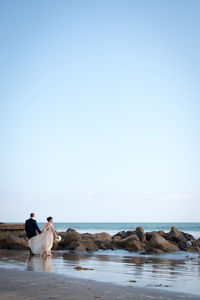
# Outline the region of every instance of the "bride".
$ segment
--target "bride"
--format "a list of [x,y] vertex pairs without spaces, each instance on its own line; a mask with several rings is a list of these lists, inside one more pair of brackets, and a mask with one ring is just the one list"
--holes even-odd
[[51,256],[51,249],[53,245],[53,241],[54,237],[58,239],[59,238],[54,228],[53,222],[53,218],[52,217],[48,217],[47,219],[47,223],[44,226],[41,232],[43,232],[39,235],[37,235],[33,237],[28,241],[28,245],[31,250],[33,254],[40,254],[40,255],[44,254],[44,256]]

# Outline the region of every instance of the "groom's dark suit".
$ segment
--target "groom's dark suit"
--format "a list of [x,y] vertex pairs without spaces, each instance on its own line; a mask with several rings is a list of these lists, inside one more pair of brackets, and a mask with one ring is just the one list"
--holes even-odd
[[33,218],[29,218],[31,219],[26,220],[25,225],[25,229],[28,239],[33,238],[31,237],[36,236],[36,229],[40,234],[41,232],[41,231],[38,226],[36,220],[33,219]]

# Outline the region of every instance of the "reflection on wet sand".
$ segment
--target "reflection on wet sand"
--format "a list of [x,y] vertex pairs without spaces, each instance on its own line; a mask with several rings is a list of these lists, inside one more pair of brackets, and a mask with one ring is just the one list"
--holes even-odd
[[27,270],[30,271],[38,271],[51,272],[52,270],[52,268],[51,257],[34,256],[30,256],[30,257],[27,262]]
[[76,252],[77,253],[73,252],[68,252],[70,253],[63,253],[62,257],[63,257],[64,260],[71,261],[78,261],[84,259],[89,259],[93,257],[95,255],[91,254],[84,254]]
[[[46,258],[38,256],[29,257],[28,251],[14,251],[2,250],[0,253],[0,266],[5,265],[9,265],[13,267],[17,267],[31,271],[54,272],[69,276],[73,276],[86,279],[93,279],[102,281],[128,285],[133,279],[136,283],[133,285],[144,286],[167,286],[172,290],[192,292],[196,293],[197,291],[200,293],[199,283],[200,279],[200,261],[197,254],[189,254],[179,253],[172,255],[162,255],[146,256],[130,253],[130,255],[120,252],[95,252],[95,253],[67,251],[57,251],[53,253],[53,257],[48,257]],[[77,271],[75,267],[79,266],[92,269],[92,271]]]

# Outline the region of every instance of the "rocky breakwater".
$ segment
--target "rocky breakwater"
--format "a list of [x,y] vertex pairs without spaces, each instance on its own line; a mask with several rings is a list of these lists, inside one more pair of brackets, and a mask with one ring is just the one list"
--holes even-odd
[[85,251],[96,251],[99,249],[104,249],[102,250],[110,249],[114,249],[114,247],[112,241],[112,236],[105,232],[93,234],[87,233],[80,234],[73,229],[69,228],[66,232],[59,232],[59,236],[60,235],[62,239],[58,246],[58,249],[70,250]]
[[0,249],[7,249],[24,250],[28,249],[28,245],[26,237],[25,228],[24,224],[7,224],[1,223],[0,226]]
[[[195,239],[192,235],[179,231],[174,225],[169,232],[159,231],[147,232],[146,233],[142,227],[138,227],[134,230],[126,231],[121,231],[112,236],[105,232],[93,234],[89,233],[84,233],[82,234],[71,228],[70,228],[65,232],[57,232],[62,238],[60,242],[55,241],[53,248],[55,250],[88,251],[96,251],[100,249],[104,250],[111,249],[113,250],[118,249],[123,249],[130,251],[138,252],[142,254],[160,253],[182,251],[200,252],[200,239]],[[27,238],[24,229],[24,224],[0,224],[0,249],[11,249],[24,250],[28,249]]]
[[74,230],[70,228],[65,232],[60,232],[59,234],[62,238],[61,242],[57,245],[57,249],[67,250],[86,251],[96,251],[99,249],[107,250],[105,249],[126,249],[124,250],[139,252],[143,254],[160,253],[168,252],[185,251],[200,252],[200,239],[196,240],[192,235],[179,231],[176,227],[172,227],[168,233],[162,231],[144,232],[144,229],[141,227],[137,227],[136,230],[128,231],[121,231],[116,234],[112,236],[105,232],[93,234],[87,233],[81,234]]

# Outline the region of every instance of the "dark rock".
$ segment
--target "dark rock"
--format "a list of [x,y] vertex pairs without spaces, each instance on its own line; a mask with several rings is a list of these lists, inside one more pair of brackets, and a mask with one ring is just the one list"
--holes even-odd
[[136,230],[130,230],[132,231],[127,231],[125,232],[125,236],[128,237],[133,235],[136,234]]
[[123,248],[129,251],[139,251],[144,250],[144,243],[141,242],[139,238],[136,234],[134,234],[132,235],[127,237],[123,239],[116,243],[116,246],[119,248]]
[[184,235],[174,226],[172,226],[171,231],[166,235],[166,239],[169,241],[171,241],[177,243],[180,241],[184,241],[185,239]]
[[29,249],[28,246],[28,242],[24,238],[20,238],[14,235],[10,235],[10,237],[9,235],[6,241],[6,244],[8,249],[25,250]]
[[87,233],[83,233],[82,235],[81,233],[81,238],[84,240],[91,240],[89,239],[94,240],[94,234]]
[[191,242],[192,246],[196,246],[200,247],[200,239],[196,240],[192,240]]
[[0,236],[0,249],[7,249],[7,238],[4,236]]
[[158,234],[156,232],[151,238],[148,244],[145,248],[146,252],[153,253],[160,253],[160,251],[165,252],[174,252],[179,250],[178,246],[173,243],[168,241],[164,238]]
[[120,241],[116,243],[116,246],[119,248],[123,248],[129,251],[139,251],[144,250],[144,244],[142,243],[137,235],[138,234],[135,234],[131,235]]
[[91,240],[80,240],[82,241],[74,242],[70,245],[70,249],[69,250],[86,251],[97,251],[98,249],[97,245]]
[[109,234],[105,232],[100,232],[102,233],[97,233],[93,235],[95,243],[97,241],[103,242],[106,241],[110,241],[112,240],[112,236]]
[[113,238],[117,236],[121,236],[119,237],[124,238],[126,237],[126,232],[125,231],[121,231],[117,233],[118,234],[113,235]]
[[144,250],[144,246],[143,245],[140,241],[134,240],[130,241],[126,246],[125,249],[129,251],[135,251],[135,252],[139,251]]
[[123,239],[120,240],[117,244],[117,246],[121,248],[125,248],[129,242],[133,241],[137,240],[136,241],[140,242],[139,237],[135,234],[133,235],[132,235]]
[[76,232],[76,230],[72,228],[69,228],[65,231],[68,233]]
[[137,227],[136,229],[136,233],[139,238],[141,242],[146,242],[146,236],[143,228],[141,227]]
[[112,238],[112,242],[115,244],[122,240],[122,237],[120,236],[113,236]]
[[71,232],[59,233],[59,234],[61,237],[62,238],[60,244],[65,247],[65,246],[69,245],[74,242],[80,241],[82,238],[81,239],[81,234],[75,231],[73,231]]
[[103,233],[97,233],[93,235],[94,239],[93,240],[98,247],[99,249],[103,249],[104,250],[109,249],[113,250],[114,248],[113,244],[112,243],[112,236],[109,234],[105,232],[101,232]]
[[146,240],[149,241],[150,241],[150,240],[154,234],[158,234],[163,237],[165,238],[166,234],[164,231],[154,231],[150,232],[146,232]]
[[200,252],[200,247],[198,246],[190,246],[190,247],[185,250],[185,251],[190,252]]
[[190,247],[190,243],[189,245],[188,241],[184,240],[182,240],[177,243],[177,244],[180,249],[181,250],[185,251],[186,249]]
[[115,249],[114,244],[110,241],[106,240],[108,241],[100,242],[102,241],[96,241],[95,243],[99,249],[106,250],[111,249],[109,250],[113,250]]
[[113,238],[116,236],[119,236],[123,239],[132,235],[136,234],[136,233],[135,229],[134,231],[130,230],[132,231],[121,231],[114,235]]
[[183,232],[181,232],[186,240],[189,241],[194,240],[194,238],[191,234]]

